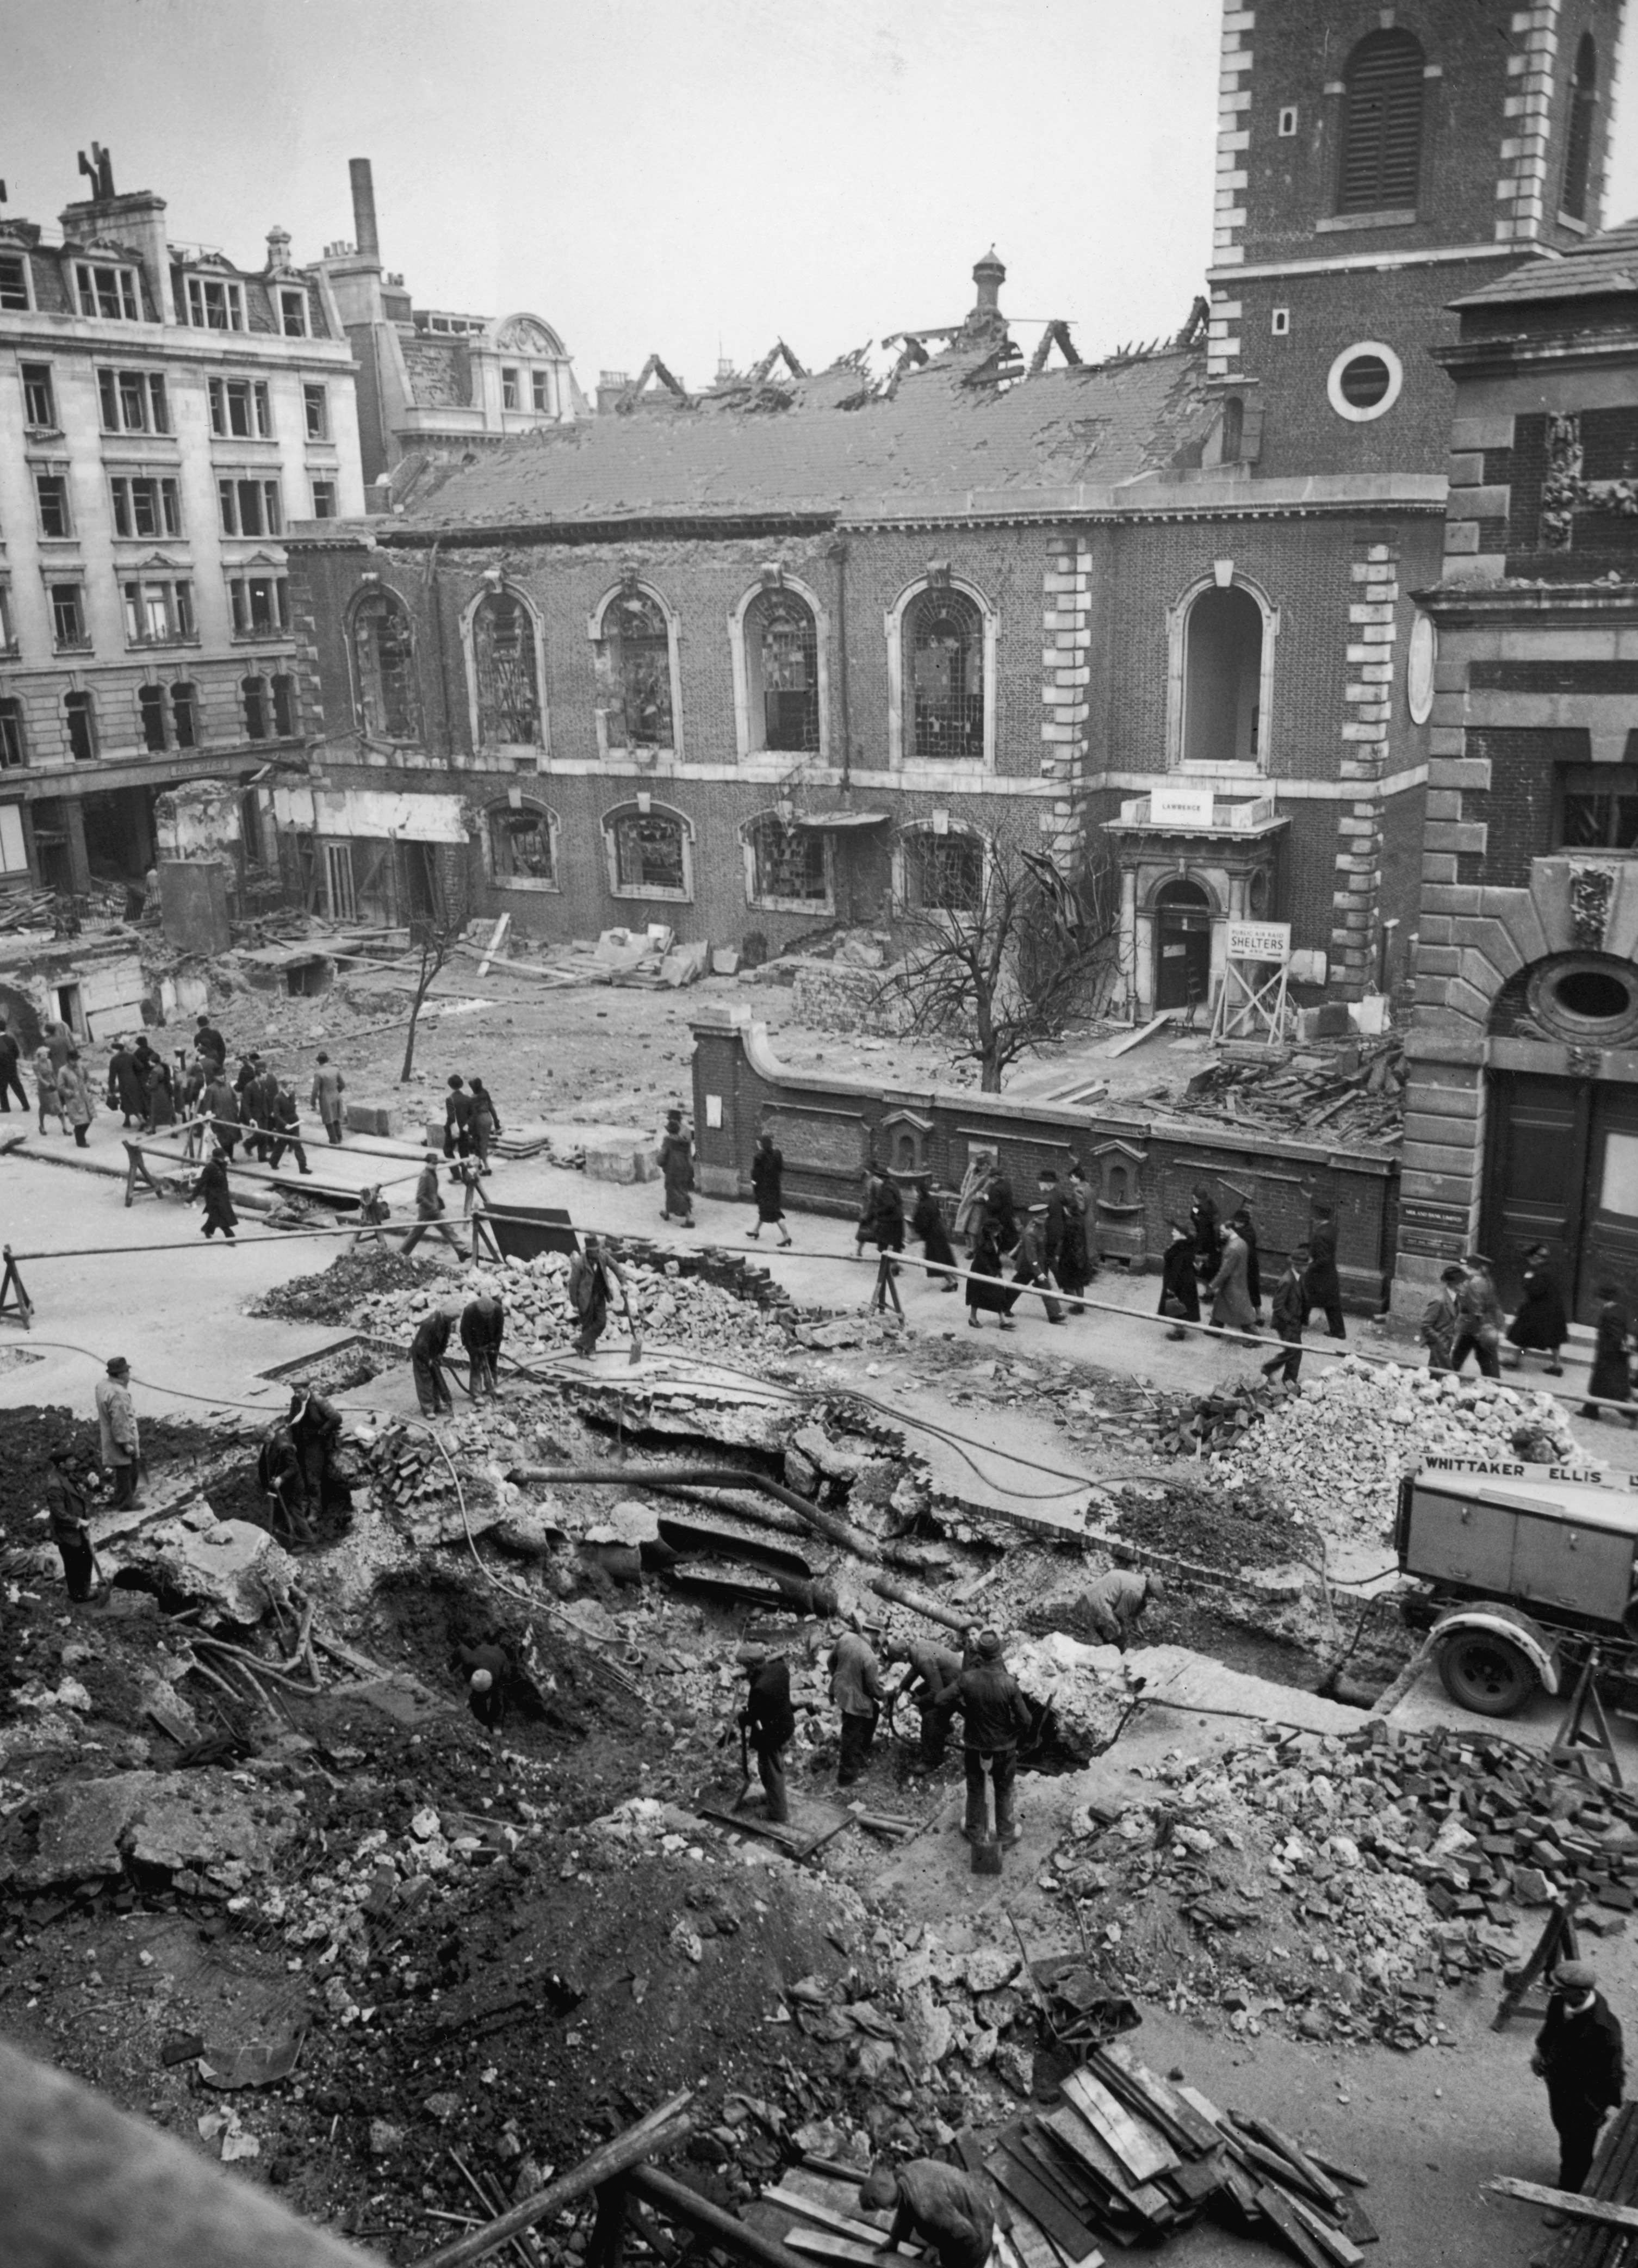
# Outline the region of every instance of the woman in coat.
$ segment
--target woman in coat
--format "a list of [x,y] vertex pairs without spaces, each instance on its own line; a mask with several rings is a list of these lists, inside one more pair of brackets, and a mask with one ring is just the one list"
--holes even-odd
[[[1606,1282],[1598,1285],[1599,1307],[1594,1359],[1589,1381],[1589,1393],[1602,1401],[1626,1403],[1631,1399],[1630,1364],[1631,1322],[1615,1285]],[[1604,1414],[1594,1401],[1590,1401],[1583,1407],[1583,1418],[1598,1420]],[[1627,1414],[1629,1425],[1638,1423],[1638,1412]]]
[[203,1234],[208,1241],[220,1229],[227,1241],[232,1241],[238,1221],[231,1202],[227,1168],[219,1152],[213,1152],[206,1160],[201,1174],[199,1190],[204,1204]]
[[994,1233],[998,1252],[1004,1255],[1011,1251],[1018,1239],[1019,1230],[1015,1201],[1010,1182],[996,1169],[992,1174],[987,1187],[985,1200],[985,1218]]
[[1213,1300],[1210,1322],[1216,1327],[1249,1330],[1254,1328],[1255,1319],[1248,1287],[1249,1248],[1244,1238],[1230,1226],[1223,1241],[1218,1269],[1208,1286]]
[[669,1221],[674,1217],[684,1226],[693,1226],[691,1193],[694,1182],[692,1144],[682,1129],[680,1111],[673,1110],[667,1114],[666,1132],[659,1146],[659,1160],[665,1184],[665,1200],[661,1218]]
[[77,1147],[86,1148],[89,1127],[94,1116],[95,1107],[78,1054],[75,1049],[57,1073],[57,1088],[60,1105],[72,1126]]
[[1088,1235],[1091,1193],[1080,1164],[1072,1161],[1064,1188],[1065,1218],[1057,1275],[1063,1293],[1076,1297],[1083,1293],[1093,1278],[1094,1271]]
[[470,1082],[471,1111],[470,1131],[472,1147],[478,1159],[481,1173],[487,1176],[491,1171],[488,1162],[490,1148],[495,1138],[501,1131],[497,1111],[490,1095],[481,1079],[474,1076]]
[[746,1233],[752,1241],[759,1241],[761,1226],[770,1224],[776,1227],[781,1246],[789,1246],[793,1241],[785,1226],[782,1207],[782,1154],[768,1131],[760,1133],[752,1162],[750,1178],[757,1211],[757,1224]]
[[1230,1228],[1245,1243],[1247,1249],[1246,1285],[1248,1296],[1256,1320],[1261,1322],[1262,1292],[1259,1248],[1256,1232],[1248,1211],[1242,1207],[1230,1217]]
[[[930,1180],[925,1178],[916,1183],[917,1196],[910,1223],[912,1233],[921,1239],[927,1261],[954,1268],[956,1257],[944,1223],[941,1204]],[[944,1292],[953,1293],[958,1288],[957,1279],[951,1275],[935,1279]]]
[[58,1117],[62,1133],[70,1132],[70,1122],[59,1092],[57,1065],[48,1045],[42,1043],[35,1051],[33,1064],[37,1084],[39,1130],[42,1136],[46,1130],[46,1118],[48,1111]]
[[1010,1313],[1018,1294],[1001,1281],[1002,1261],[993,1218],[988,1213],[980,1219],[966,1286],[966,1300],[969,1325],[979,1329],[981,1312],[996,1313],[1001,1330],[1016,1329]]
[[156,1054],[150,1057],[147,1086],[147,1107],[146,1127],[149,1132],[174,1125],[176,1119],[174,1092],[171,1067],[165,1058]]
[[971,1159],[963,1179],[955,1211],[954,1234],[971,1248],[976,1235],[979,1222],[985,1209],[988,1189],[994,1168],[993,1153],[981,1152]]
[[143,1123],[147,1116],[147,1097],[137,1062],[128,1043],[122,1040],[117,1045],[109,1063],[107,1087],[108,1108],[120,1110],[124,1126]]
[[1547,1375],[1562,1375],[1560,1350],[1569,1331],[1563,1292],[1548,1263],[1550,1256],[1548,1247],[1537,1243],[1528,1251],[1523,1279],[1523,1296],[1505,1336],[1516,1351],[1509,1367],[1521,1369],[1523,1350],[1545,1352],[1548,1358],[1546,1368]]
[[1181,1325],[1186,1322],[1200,1322],[1199,1285],[1196,1271],[1197,1246],[1192,1230],[1177,1222],[1170,1223],[1171,1239],[1163,1258],[1162,1285],[1159,1310],[1172,1324],[1167,1336],[1179,1340],[1186,1335]]

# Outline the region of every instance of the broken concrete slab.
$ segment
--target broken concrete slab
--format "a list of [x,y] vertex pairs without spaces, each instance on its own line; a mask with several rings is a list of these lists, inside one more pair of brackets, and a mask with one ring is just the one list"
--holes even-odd
[[221,1773],[162,1773],[143,1770],[60,1786],[12,1819],[0,1847],[0,1884],[30,1890],[123,1873],[128,1860],[170,1873],[231,1864],[256,1872],[267,1871],[304,1824],[300,1807],[286,1793],[260,1786],[242,1787]]
[[219,1521],[211,1515],[207,1525],[195,1526],[190,1519],[173,1520],[136,1539],[121,1556],[121,1564],[142,1570],[158,1584],[203,1607],[206,1622],[225,1620],[249,1626],[258,1623],[271,1606],[289,1609],[297,1573],[296,1564],[267,1531],[249,1522],[232,1520]]

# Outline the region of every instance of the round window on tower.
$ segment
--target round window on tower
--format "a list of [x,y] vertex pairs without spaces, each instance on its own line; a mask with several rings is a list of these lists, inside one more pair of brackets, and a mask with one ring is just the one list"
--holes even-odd
[[1403,385],[1403,364],[1392,349],[1381,342],[1365,341],[1351,345],[1334,359],[1327,377],[1327,394],[1334,412],[1349,422],[1364,423],[1383,416],[1397,401]]

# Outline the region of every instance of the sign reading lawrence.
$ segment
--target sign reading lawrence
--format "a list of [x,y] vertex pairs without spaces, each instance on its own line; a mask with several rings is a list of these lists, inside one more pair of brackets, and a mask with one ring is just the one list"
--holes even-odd
[[1290,924],[1281,922],[1257,923],[1230,920],[1226,926],[1226,952],[1228,959],[1286,964],[1290,957]]

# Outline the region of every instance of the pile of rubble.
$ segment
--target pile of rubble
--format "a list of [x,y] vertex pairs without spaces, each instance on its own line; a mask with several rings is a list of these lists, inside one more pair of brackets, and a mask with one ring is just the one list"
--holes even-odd
[[1401,1130],[1407,1066],[1402,1041],[1385,1038],[1373,1044],[1350,1041],[1332,1052],[1306,1051],[1267,1066],[1220,1060],[1192,1079],[1174,1106],[1184,1116],[1243,1130],[1309,1139],[1322,1128],[1326,1140],[1355,1143],[1396,1143]]
[[1267,1414],[1261,1393],[1247,1399],[1262,1421],[1246,1430],[1231,1429],[1229,1446],[1214,1458],[1213,1477],[1230,1487],[1260,1482],[1285,1495],[1293,1516],[1321,1527],[1339,1541],[1377,1540],[1392,1527],[1399,1484],[1428,1453],[1542,1462],[1590,1462],[1570,1432],[1562,1404],[1547,1394],[1525,1392],[1495,1382],[1369,1362],[1349,1356]]
[[1404,2050],[1429,2043],[1442,2029],[1433,2011],[1440,1987],[1520,1962],[1529,1946],[1524,1914],[1579,1886],[1593,1932],[1622,1932],[1638,1878],[1638,1837],[1627,1815],[1638,1807],[1555,1774],[1509,1745],[1446,1733],[1396,1737],[1380,1722],[1344,1737],[1279,1734],[1211,1756],[1173,1755],[1154,1771],[1155,1794],[1135,1803],[1096,1801],[1054,1855],[1043,1881],[1075,1902],[1082,1924],[1128,1991],[1187,2010],[1225,2010],[1235,2030],[1256,2034],[1273,2024],[1316,2038],[1377,2037]]

